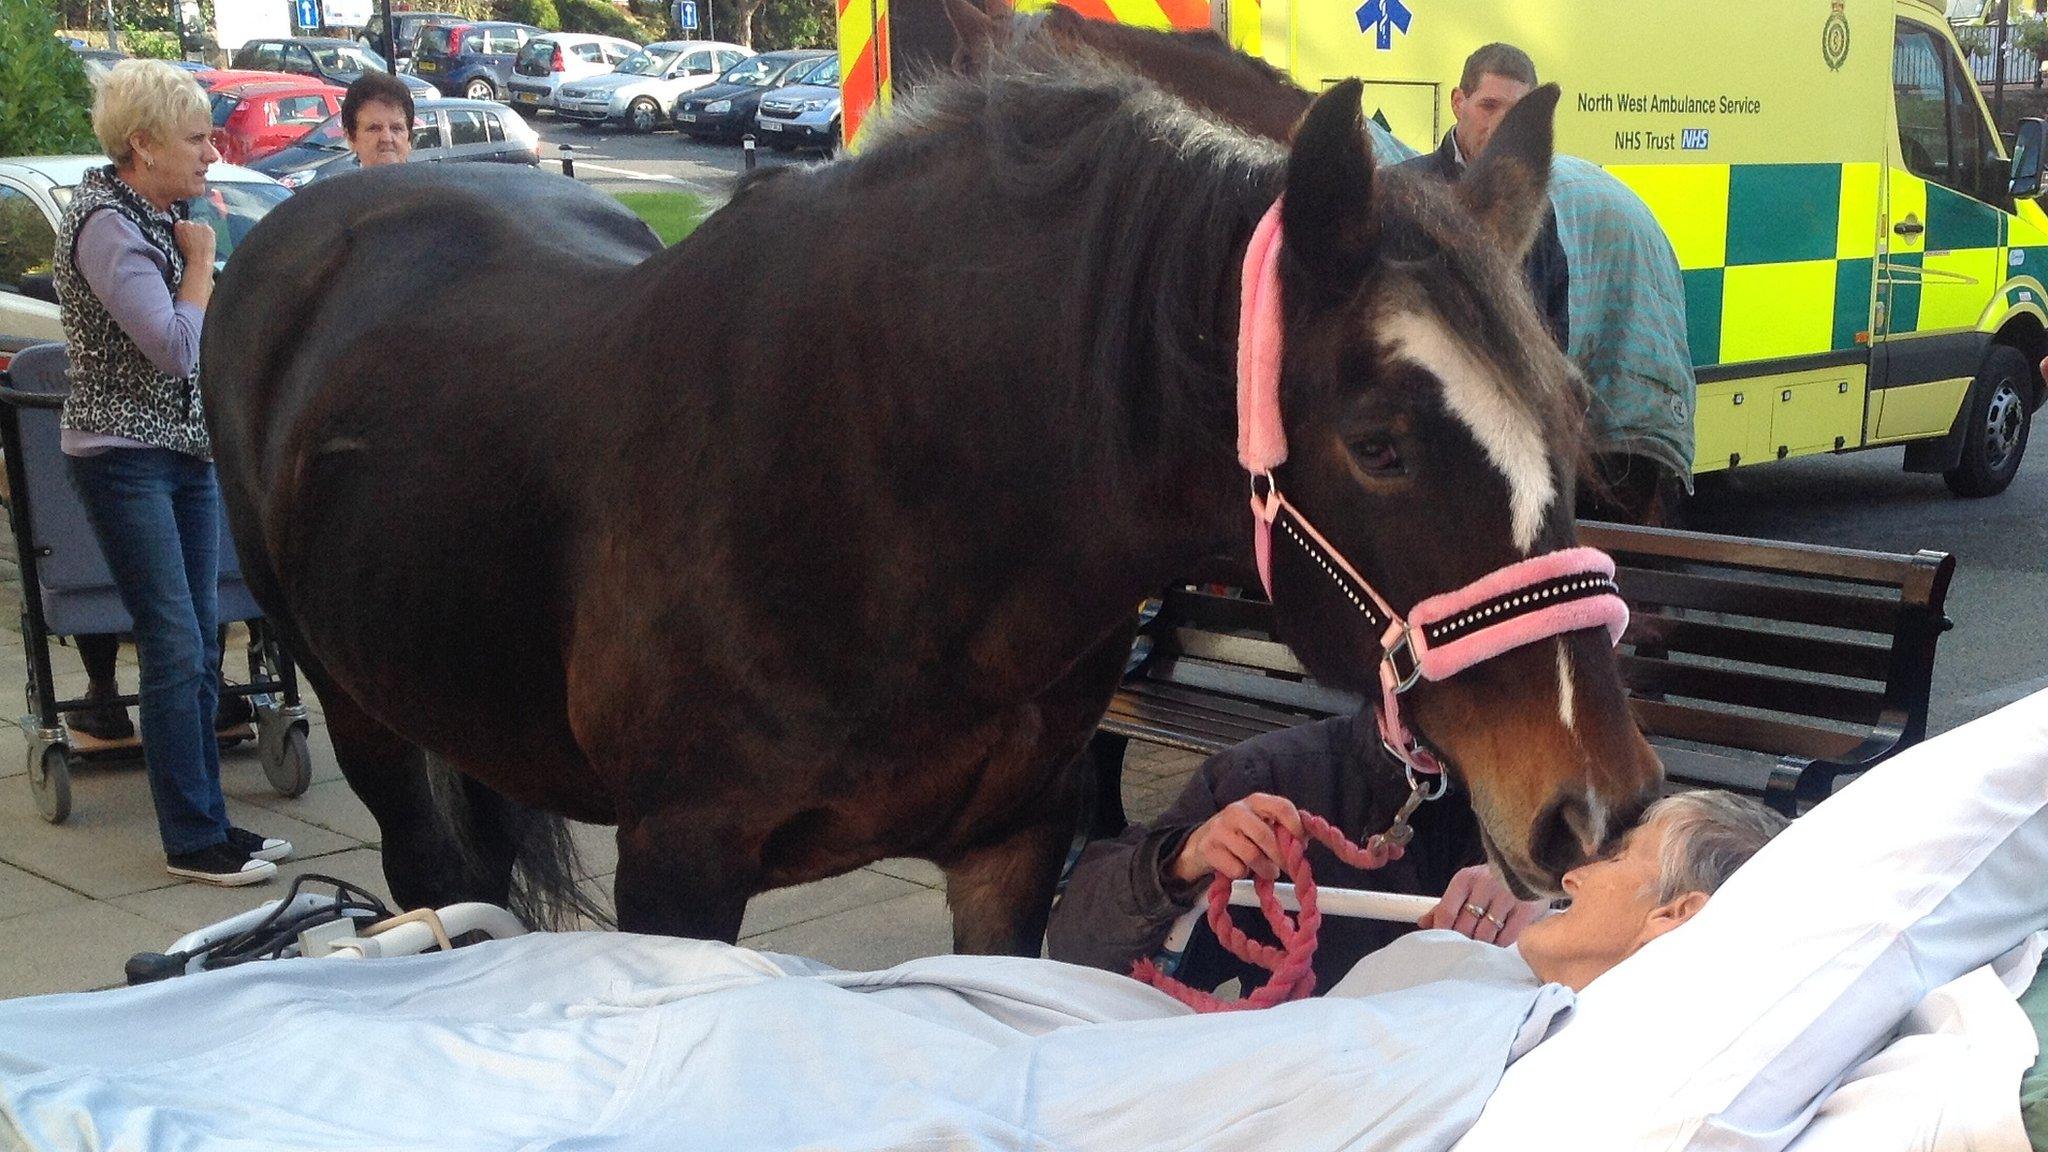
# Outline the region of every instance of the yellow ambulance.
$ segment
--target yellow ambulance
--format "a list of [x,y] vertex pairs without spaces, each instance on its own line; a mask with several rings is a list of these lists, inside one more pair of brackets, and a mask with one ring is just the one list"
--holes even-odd
[[1449,98],[1466,54],[1494,39],[1519,44],[1566,93],[1557,119],[1559,150],[1600,163],[1648,202],[1671,240],[1683,270],[1697,389],[1695,471],[1707,472],[1808,454],[1905,443],[1908,469],[1943,473],[1965,495],[2002,491],[2016,470],[2043,387],[2035,366],[2048,352],[2043,280],[2048,278],[2048,217],[2038,202],[2038,129],[2015,197],[2015,175],[1937,0],[1745,0],[1720,5],[1674,0],[1265,0],[1258,13],[1257,51],[1311,88],[1353,75],[1365,78],[1367,106],[1410,146],[1430,149],[1452,125]]
[[[2019,166],[2009,161],[1937,0],[1219,0],[1198,12],[1185,0],[1092,0],[1076,6],[1140,23],[1184,26],[1202,19],[1313,90],[1354,75],[1365,80],[1367,110],[1414,149],[1431,150],[1452,125],[1450,97],[1467,54],[1496,39],[1520,45],[1566,93],[1557,118],[1558,150],[1597,162],[1643,197],[1667,232],[1684,271],[1689,342],[1698,380],[1694,470],[1705,473],[1812,454],[1905,444],[1908,470],[1943,473],[1955,491],[1976,496],[2003,490],[2016,471],[2044,387],[2035,366],[2048,352],[2048,217],[2034,198],[2039,192],[2039,124],[2023,128]],[[842,53],[872,63],[876,14],[916,0],[841,0]]]

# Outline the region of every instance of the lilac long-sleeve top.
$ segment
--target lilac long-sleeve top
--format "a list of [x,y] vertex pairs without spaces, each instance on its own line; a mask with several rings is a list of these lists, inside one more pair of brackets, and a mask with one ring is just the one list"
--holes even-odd
[[[112,210],[93,212],[78,232],[73,259],[80,274],[122,329],[156,368],[173,376],[187,376],[197,367],[204,312],[198,305],[176,299],[165,281],[167,266],[164,256],[148,243],[134,223]],[[66,429],[62,430],[61,449],[69,455],[91,455],[110,448],[147,446],[125,437]]]

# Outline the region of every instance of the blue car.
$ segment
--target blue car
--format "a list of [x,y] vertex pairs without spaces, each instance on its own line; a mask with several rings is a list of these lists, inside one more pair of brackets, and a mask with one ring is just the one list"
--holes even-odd
[[544,33],[531,25],[499,21],[429,24],[420,30],[414,47],[413,66],[415,75],[431,84],[443,94],[475,100],[506,101],[511,90],[512,69],[525,42]]

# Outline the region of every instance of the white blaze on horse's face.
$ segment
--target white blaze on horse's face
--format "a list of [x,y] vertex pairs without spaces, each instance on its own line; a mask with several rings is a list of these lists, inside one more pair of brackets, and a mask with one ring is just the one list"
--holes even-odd
[[1569,652],[1562,638],[1556,642],[1559,685],[1559,696],[1558,709],[1561,722],[1566,729],[1575,733],[1575,684],[1571,668]]
[[1405,311],[1392,314],[1380,330],[1394,352],[1440,380],[1446,407],[1466,425],[1495,468],[1504,476],[1509,494],[1511,528],[1516,549],[1528,556],[1557,496],[1557,483],[1542,432],[1536,421],[1509,398],[1504,384],[1433,316]]

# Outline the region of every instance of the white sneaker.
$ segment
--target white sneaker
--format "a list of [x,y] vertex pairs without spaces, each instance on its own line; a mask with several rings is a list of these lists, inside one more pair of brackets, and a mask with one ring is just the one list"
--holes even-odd
[[225,887],[237,887],[265,882],[275,877],[277,869],[274,863],[254,859],[226,843],[198,851],[167,856],[166,871],[172,875]]

